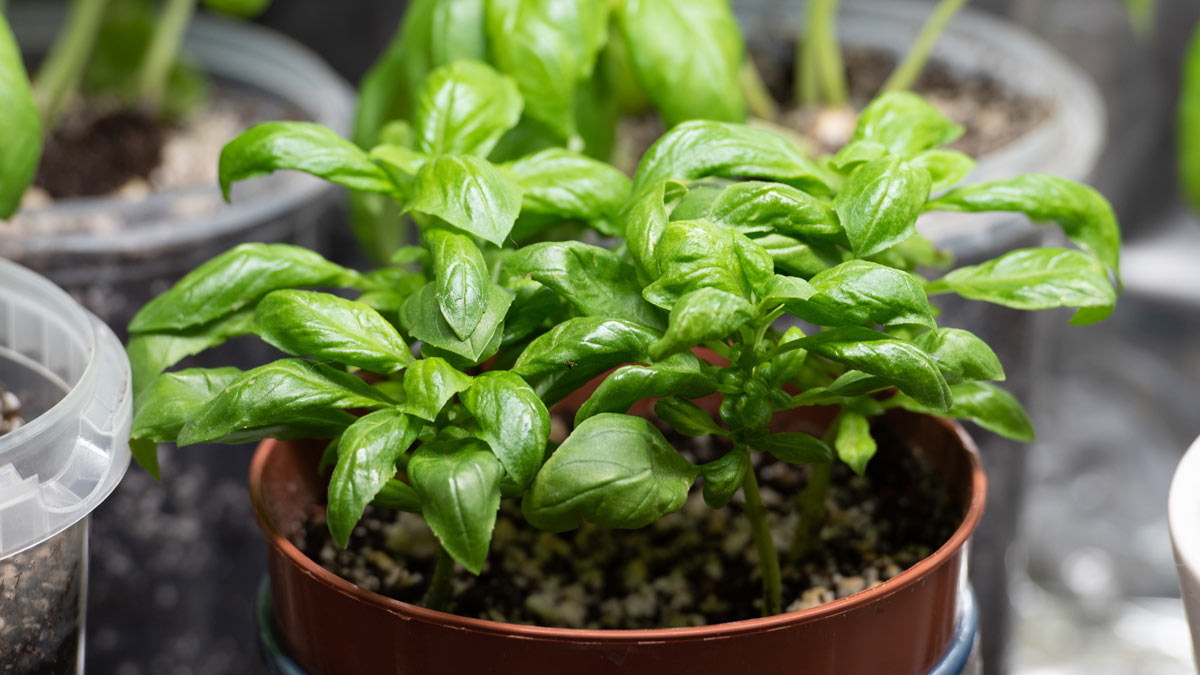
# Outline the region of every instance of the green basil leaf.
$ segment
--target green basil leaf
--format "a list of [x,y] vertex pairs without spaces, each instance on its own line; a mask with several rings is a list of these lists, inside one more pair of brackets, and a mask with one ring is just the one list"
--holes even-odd
[[1120,232],[1112,208],[1104,197],[1091,187],[1061,177],[1044,174],[1026,174],[1010,179],[985,182],[956,189],[929,203],[926,209],[966,212],[995,211],[1011,211],[1023,213],[1034,221],[1053,221],[1058,223],[1071,241],[1085,250],[1091,252],[1120,278],[1119,271]]
[[734,184],[722,191],[714,201],[708,217],[714,222],[736,229],[749,237],[768,234],[782,234],[803,240],[810,238],[836,239],[844,234],[828,203],[793,187],[779,183],[751,181]]
[[867,256],[867,260],[911,272],[921,267],[934,268],[946,268],[952,265],[954,258],[952,252],[936,248],[932,241],[920,234],[916,234],[900,243],[873,256]]
[[720,509],[727,505],[741,486],[746,473],[750,468],[749,452],[743,446],[738,446],[718,459],[700,466],[700,471],[704,478],[703,491],[704,502],[711,508]]
[[431,155],[474,155],[486,158],[504,133],[516,126],[524,104],[513,79],[480,62],[463,60],[438,68],[429,75],[418,94],[414,113],[417,151]]
[[186,358],[223,343],[230,338],[253,333],[254,311],[243,310],[201,326],[165,333],[154,333],[136,334],[130,337],[126,344],[126,353],[130,362],[135,410],[142,393],[162,372]]
[[767,130],[716,121],[694,120],[677,125],[660,138],[648,151],[638,167],[634,180],[634,194],[640,197],[663,180],[694,180],[710,176],[733,178],[754,178],[785,183],[811,192],[823,194],[829,191],[824,171],[788,140]]
[[709,341],[727,339],[742,326],[757,316],[756,307],[743,297],[714,288],[702,288],[685,295],[672,307],[666,332],[662,338],[650,346],[649,352],[652,359],[658,361],[677,352],[688,350]]
[[867,464],[877,451],[877,445],[870,432],[870,424],[866,416],[850,411],[845,411],[838,417],[834,445],[839,457],[844,462],[858,475],[863,475],[866,469]]
[[481,251],[470,237],[444,228],[430,227],[421,231],[422,240],[431,257],[435,281],[435,292],[442,315],[459,339],[467,340],[479,325],[486,308],[485,298],[490,280],[488,268]]
[[380,141],[380,130],[389,122],[397,118],[412,119],[419,90],[432,70],[460,59],[486,60],[486,37],[484,31],[484,0],[413,0],[409,4],[400,28],[389,43],[383,55],[373,64],[360,84],[355,118],[354,141],[362,147],[372,147]]
[[520,159],[506,166],[524,190],[522,213],[551,215],[566,219],[577,219],[588,223],[603,234],[617,236],[624,234],[624,225],[619,214],[631,192],[631,180],[613,166],[588,157],[559,148],[552,148]]
[[472,156],[441,156],[423,165],[416,175],[411,202],[407,205],[410,210],[440,218],[459,230],[472,234],[497,245],[502,245],[512,228],[520,211],[523,190],[513,177],[484,159]]
[[19,49],[6,20],[0,14],[0,110],[5,111],[0,117],[0,138],[5,139],[5,149],[0,155],[0,219],[7,219],[18,209],[25,191],[34,178],[41,154],[42,126]]
[[1180,179],[1184,194],[1195,210],[1200,210],[1200,154],[1194,149],[1200,147],[1200,31],[1196,31],[1190,40],[1184,59],[1177,120],[1177,151]]
[[503,268],[505,276],[527,276],[550,288],[572,304],[582,315],[621,319],[643,324],[655,328],[665,326],[660,311],[643,299],[634,269],[613,251],[579,242],[545,242],[527,246],[515,252],[504,261]]
[[295,287],[349,285],[359,282],[362,278],[352,271],[329,262],[316,253],[300,247],[283,244],[248,243],[240,245],[206,262],[185,276],[170,289],[147,303],[132,320],[129,327],[131,334],[186,329],[203,325],[252,305],[272,291]]
[[816,246],[802,242],[792,237],[778,234],[767,234],[753,239],[772,259],[777,271],[806,279],[841,262],[842,258],[832,247]]
[[[946,417],[968,420],[987,430],[1016,441],[1031,442],[1035,440],[1034,430],[1022,406],[1013,395],[993,384],[984,382],[963,382],[951,386],[953,404],[949,410],[934,413]],[[931,413],[928,409],[906,396],[898,395],[887,402],[920,413]]]
[[951,384],[964,380],[971,381],[1001,381],[1006,378],[1000,361],[992,350],[983,340],[966,330],[951,328],[941,328],[918,335],[914,342],[933,357]]
[[[669,309],[685,295],[700,288],[712,288],[748,299],[753,297],[753,289],[746,277],[735,241],[737,237],[745,238],[736,232],[704,220],[670,222],[663,229],[654,255],[662,275],[643,290],[643,298],[660,307]],[[768,280],[770,271],[765,269]]]
[[754,443],[754,449],[767,452],[778,460],[798,465],[804,465],[818,463],[830,463],[833,458],[833,452],[827,444],[821,440],[808,434],[796,432],[768,433],[763,439]]
[[795,277],[775,274],[770,280],[760,302],[765,307],[770,307],[782,303],[787,303],[808,300],[818,292],[812,285],[803,279]]
[[343,548],[347,546],[350,535],[363,514],[364,509],[396,474],[398,460],[415,441],[422,424],[394,408],[386,408],[361,417],[345,430],[338,445],[337,461],[328,485],[326,510],[329,530],[336,542]]
[[1116,291],[1111,287],[1105,266],[1089,254],[1074,250],[1047,247],[1018,250],[979,265],[959,268],[926,287],[928,293],[951,291],[970,299],[986,301],[1017,309],[1031,310],[1057,307],[1110,308],[1116,303]]
[[791,312],[813,324],[824,326],[850,326],[874,323],[889,327],[906,326],[935,326],[932,310],[920,280],[906,272],[863,260],[851,260],[813,276],[809,282],[816,293],[805,301],[788,305]]
[[394,478],[387,481],[371,502],[373,506],[418,514],[423,513],[419,495],[409,484]]
[[629,0],[620,4],[619,23],[634,72],[643,89],[653,101],[668,128],[686,120],[703,119],[742,122],[746,116],[746,104],[740,88],[739,75],[744,49],[740,31],[728,0]]
[[928,172],[932,179],[931,191],[937,191],[944,190],[952,187],[965,178],[975,168],[976,163],[970,156],[958,151],[943,149],[934,149],[923,152],[912,159],[911,164]]
[[413,362],[405,372],[403,380],[406,400],[402,407],[404,412],[431,422],[436,420],[443,407],[454,395],[467,389],[472,384],[472,378],[454,368],[442,358],[432,357]]
[[558,532],[575,528],[581,520],[605,527],[632,529],[643,527],[682,507],[699,470],[680,455],[649,420],[626,415],[601,414],[584,421],[548,459],[522,502],[522,509],[527,521],[541,529]]
[[424,518],[447,552],[473,574],[479,574],[487,555],[501,497],[500,484],[505,470],[483,441],[471,440],[455,444],[440,443],[421,446],[410,459],[407,470],[409,478],[420,499]]
[[847,143],[829,160],[830,165],[839,172],[847,175],[860,165],[880,158],[889,152],[886,146],[874,141],[860,140]]
[[461,396],[462,403],[474,417],[479,426],[477,436],[488,444],[511,478],[522,488],[527,487],[540,467],[545,456],[550,427],[549,413],[535,391],[519,377],[509,372],[493,371],[478,375]]
[[229,384],[200,410],[179,432],[177,441],[181,446],[204,442],[232,442],[256,436],[258,430],[290,425],[294,421],[299,428],[311,423],[315,431],[336,430],[333,436],[354,419],[341,411],[348,408],[376,409],[391,404],[390,400],[354,376],[327,366],[300,359],[283,359],[246,372]]
[[650,366],[634,365],[622,366],[606,377],[578,411],[575,420],[576,425],[597,414],[604,413],[626,413],[638,400],[675,395],[690,398],[700,398],[716,391],[716,381],[700,371],[699,360],[690,353],[681,353],[672,356],[664,361]]
[[712,435],[727,436],[728,432],[723,429],[713,420],[709,414],[692,401],[671,396],[662,398],[655,403],[655,413],[662,421],[667,423],[677,432],[684,435],[694,437]]
[[896,245],[916,234],[915,223],[924,208],[931,189],[931,179],[929,173],[894,156],[886,156],[859,166],[849,177],[833,203],[852,249],[858,257],[865,257]]
[[368,154],[368,158],[381,166],[397,186],[406,186],[419,171],[429,160],[429,156],[401,145],[386,144],[373,147]]
[[238,368],[227,367],[215,369],[190,369],[159,375],[151,382],[138,402],[130,433],[131,438],[150,442],[144,453],[138,453],[137,460],[155,479],[160,479],[156,450],[158,442],[175,441],[182,427],[199,412],[207,403],[230,383],[242,374]]
[[516,296],[508,312],[505,322],[502,344],[506,347],[521,341],[536,333],[542,333],[574,315],[572,307],[556,292],[531,279],[517,277],[505,280],[505,287],[515,292]]
[[869,141],[882,145],[892,154],[904,159],[912,159],[922,152],[953,141],[962,135],[964,129],[946,118],[938,109],[919,96],[908,92],[893,92],[878,97],[867,106],[860,115],[852,142]]
[[[792,398],[791,405],[795,407],[810,405],[830,405],[845,404],[846,400],[880,392],[895,387],[888,379],[854,370],[848,370],[827,387],[810,387],[800,394]],[[937,412],[932,414],[941,414]]]
[[668,181],[663,180],[647,188],[644,194],[630,205],[626,221],[625,234],[629,250],[640,270],[639,280],[655,280],[662,274],[656,254],[658,244],[669,221],[668,210],[665,204]]
[[[777,389],[797,376],[800,372],[807,358],[807,350],[801,349],[792,349],[775,356],[769,361],[756,367],[755,374],[761,373],[761,379],[767,384],[769,389]],[[805,337],[802,331],[797,326],[792,326],[781,336],[777,344],[782,346]]]
[[412,353],[395,328],[376,311],[367,305],[325,293],[289,289],[271,292],[258,305],[255,312],[256,331],[266,342],[287,353],[297,356],[308,356],[334,361],[377,373],[387,374],[400,370],[413,361]]
[[229,200],[231,183],[272,173],[277,170],[298,170],[359,191],[390,194],[398,189],[385,171],[371,160],[363,150],[326,127],[311,122],[284,121],[258,123],[222,147],[219,165],[219,182],[225,199]]
[[575,98],[578,84],[590,78],[600,51],[607,39],[608,4],[602,0],[490,0],[487,7],[487,32],[493,60],[501,70],[514,77],[526,102],[527,113],[550,128],[564,140],[576,137]]
[[565,321],[531,342],[518,358],[511,370],[530,381],[547,404],[555,403],[578,386],[614,367],[628,363],[644,360],[649,346],[661,336],[657,332],[643,325],[620,320],[595,317],[580,317]]
[[401,313],[402,323],[408,334],[437,349],[456,355],[473,364],[478,364],[495,353],[503,332],[504,317],[513,300],[512,294],[496,284],[488,284],[484,314],[472,334],[465,340],[459,338],[444,317],[438,301],[436,286],[432,281],[407,300]]
[[912,397],[933,409],[944,411],[951,406],[950,390],[935,360],[916,346],[883,333],[865,328],[843,327],[826,331],[797,341],[808,351],[887,380]]

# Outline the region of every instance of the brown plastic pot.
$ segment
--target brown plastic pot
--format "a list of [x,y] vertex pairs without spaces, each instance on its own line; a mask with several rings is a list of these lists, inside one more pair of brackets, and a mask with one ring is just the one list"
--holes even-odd
[[764,618],[701,627],[648,630],[572,630],[507,624],[452,615],[393,600],[358,587],[328,571],[304,555],[287,538],[322,499],[324,488],[315,470],[323,446],[268,440],[259,445],[251,466],[250,491],[257,518],[269,541],[268,562],[276,628],[286,650],[310,674],[393,673],[401,674],[566,673],[574,675],[609,673],[697,674],[772,673],[840,674],[927,673],[949,647],[964,583],[967,543],[983,512],[986,483],[973,442],[957,423],[893,410],[885,422],[929,462],[929,466],[952,485],[964,509],[964,520],[947,542],[933,554],[896,577],[873,588],[815,608]]

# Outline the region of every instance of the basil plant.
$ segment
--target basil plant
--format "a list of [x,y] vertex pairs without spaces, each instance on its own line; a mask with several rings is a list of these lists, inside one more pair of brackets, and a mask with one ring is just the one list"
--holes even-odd
[[[300,170],[390,200],[417,220],[421,245],[400,249],[390,265],[365,274],[337,266],[306,250],[283,245],[245,244],[203,265],[145,307],[130,325],[136,413],[132,432],[137,460],[156,471],[156,442],[244,442],[264,438],[329,438],[328,527],[343,546],[369,502],[420,513],[444,548],[426,603],[444,607],[455,561],[475,574],[483,568],[501,499],[517,499],[532,526],[560,532],[585,521],[617,528],[642,527],[681,507],[693,482],[703,475],[705,501],[721,508],[741,489],[763,567],[765,613],[780,612],[779,558],[770,539],[753,469],[754,452],[813,467],[792,555],[803,555],[814,539],[832,461],[843,461],[861,473],[875,450],[869,419],[892,406],[970,420],[1010,437],[1029,440],[1033,433],[1017,401],[994,384],[1004,373],[991,349],[968,332],[938,325],[928,296],[949,293],[1024,309],[1075,306],[1077,324],[1100,320],[1114,307],[1119,233],[1108,203],[1090,188],[1044,175],[954,188],[973,165],[969,157],[939,148],[962,131],[914,94],[889,94],[865,109],[853,141],[835,156],[814,161],[769,131],[728,122],[684,122],[657,141],[630,182],[610,166],[555,148],[496,165],[485,157],[520,118],[522,99],[516,83],[479,62],[457,61],[434,71],[421,89],[413,123],[391,122],[369,152],[318,126],[292,122],[260,124],[229,144],[222,156],[221,185],[279,169]],[[1030,248],[929,279],[914,271],[943,260],[914,229],[919,214],[936,209],[966,211],[1008,210],[1059,223],[1080,249]],[[292,356],[245,373],[231,368],[168,370],[187,356],[245,333],[255,334]],[[658,417],[683,435],[716,435],[726,440],[724,456],[702,467],[691,464],[649,420],[626,413],[643,398],[654,398]],[[842,409],[825,438],[769,431],[772,418],[800,406],[833,404]],[[549,440],[549,409],[607,373],[575,413],[575,428],[560,446]],[[554,237],[562,223],[584,224],[618,243],[611,249]],[[786,314],[809,327],[776,328]],[[715,408],[697,402],[716,394]]]
[[[576,412],[574,430],[539,470],[521,504],[525,518],[536,527],[561,532],[584,521],[615,528],[640,528],[682,507],[695,480],[703,476],[703,496],[709,507],[722,508],[741,490],[760,560],[765,615],[782,609],[779,556],[772,541],[754,470],[756,453],[812,468],[811,478],[796,504],[801,517],[789,554],[798,557],[812,549],[819,533],[832,462],[841,461],[861,475],[877,449],[869,420],[892,407],[966,420],[1010,438],[1028,442],[1034,433],[1018,401],[997,385],[1005,373],[989,345],[966,330],[940,325],[930,298],[948,293],[1018,309],[1077,308],[1072,321],[1081,325],[1105,318],[1115,306],[1119,235],[1112,209],[1094,189],[1057,177],[1037,175],[956,187],[973,165],[968,156],[939,148],[963,132],[917,95],[901,93],[882,96],[864,110],[852,141],[835,156],[814,162],[768,131],[721,122],[687,122],[670,131],[652,147],[636,173],[622,250],[605,250],[573,242],[539,243],[519,249],[505,260],[502,273],[536,280],[571,304],[575,313],[529,343],[512,367],[550,406],[597,376],[608,373]],[[915,271],[940,262],[932,246],[914,228],[921,213],[935,211],[1019,211],[1038,221],[1055,221],[1079,248],[1028,248],[929,278]],[[651,421],[627,413],[642,398],[656,398],[656,415],[681,435],[724,438],[724,455],[699,467],[689,462]],[[830,405],[841,409],[824,437],[772,430],[772,421],[799,407]],[[783,332],[776,327],[783,316],[793,319]],[[714,394],[720,404],[703,405]]]

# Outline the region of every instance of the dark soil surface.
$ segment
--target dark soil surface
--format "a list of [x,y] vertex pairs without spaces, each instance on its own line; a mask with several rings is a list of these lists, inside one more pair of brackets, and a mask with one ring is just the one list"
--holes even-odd
[[[643,530],[617,531],[588,525],[560,535],[538,531],[524,522],[516,505],[506,501],[499,518],[489,559],[478,579],[459,569],[451,611],[462,615],[515,623],[578,628],[633,629],[700,625],[754,618],[762,614],[757,559],[748,522],[741,515],[740,494],[728,508],[709,510],[696,488],[684,509]],[[784,607],[789,611],[815,606],[869,588],[900,573],[941,546],[961,521],[961,510],[940,480],[894,440],[883,438],[880,452],[864,477],[855,477],[843,464],[836,465],[819,549],[805,559],[784,563]],[[365,588],[408,602],[420,604],[434,565],[436,542],[419,517],[370,507],[345,551],[335,545],[329,535],[319,506],[304,529],[292,538],[298,547],[322,566]],[[786,554],[796,522],[792,498],[807,482],[805,470],[768,459],[757,467],[776,545]],[[696,462],[713,455],[713,447],[703,439],[690,439],[694,445],[687,451]]]
[[148,179],[151,172],[160,164],[162,148],[166,138],[166,128],[164,124],[136,111],[116,110],[94,116],[78,111],[61,123],[46,141],[35,183],[56,199],[107,194],[116,190],[134,178]]

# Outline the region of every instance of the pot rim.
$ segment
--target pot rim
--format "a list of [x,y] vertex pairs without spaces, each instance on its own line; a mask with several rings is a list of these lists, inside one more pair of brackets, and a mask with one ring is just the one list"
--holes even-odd
[[402,602],[362,588],[325,569],[298,549],[268,517],[262,488],[267,456],[284,442],[269,438],[259,444],[253,457],[249,475],[251,499],[256,519],[271,545],[297,565],[302,572],[339,593],[405,619],[447,626],[474,633],[500,634],[544,641],[564,641],[576,643],[611,643],[712,640],[772,631],[846,613],[920,583],[925,576],[948,561],[957,551],[965,546],[982,516],[986,499],[986,482],[976,444],[959,423],[942,418],[930,417],[954,434],[967,456],[971,474],[971,496],[962,521],[950,538],[932,554],[891,579],[871,588],[817,607],[765,617],[693,627],[645,629],[577,629],[522,625],[461,616]]

